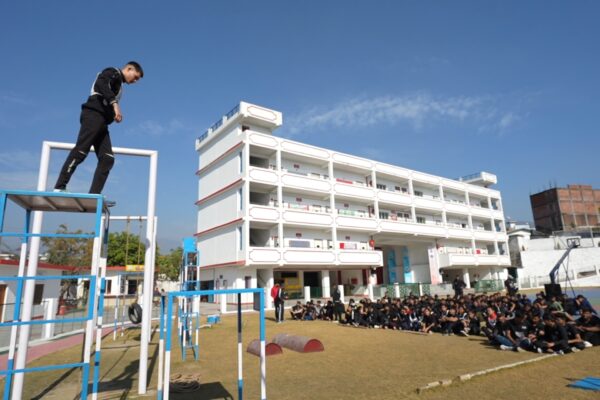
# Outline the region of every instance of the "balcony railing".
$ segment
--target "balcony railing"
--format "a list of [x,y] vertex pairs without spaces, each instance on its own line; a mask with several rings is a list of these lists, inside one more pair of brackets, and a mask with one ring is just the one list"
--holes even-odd
[[282,169],[282,172],[291,174],[296,175],[303,176],[315,179],[328,180],[329,180],[329,176],[327,174],[323,174],[316,172],[303,172],[284,169]]
[[367,211],[358,210],[338,209],[336,210],[337,214],[341,216],[350,216],[364,218],[372,218],[372,214],[371,216]]
[[355,181],[347,179],[339,178],[335,178],[336,182],[341,183],[359,186],[368,187],[368,185],[363,181]]
[[331,208],[327,206],[315,205],[304,204],[292,203],[284,202],[283,205],[284,209],[288,209],[298,211],[302,211],[318,213],[323,213],[327,214],[331,213]]
[[239,104],[238,104],[228,112],[225,116],[225,118],[222,118],[217,121],[206,131],[198,138],[198,142],[202,142],[203,141],[208,137],[209,133],[214,131],[217,130],[221,125],[222,127],[223,122],[229,119],[239,112]]

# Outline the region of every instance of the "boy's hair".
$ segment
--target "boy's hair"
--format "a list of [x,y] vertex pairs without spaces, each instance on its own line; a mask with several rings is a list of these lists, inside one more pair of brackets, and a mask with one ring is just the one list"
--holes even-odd
[[139,63],[135,61],[130,61],[126,64],[126,68],[128,66],[132,66],[136,71],[140,73],[140,77],[142,78],[144,77],[144,73],[143,69]]

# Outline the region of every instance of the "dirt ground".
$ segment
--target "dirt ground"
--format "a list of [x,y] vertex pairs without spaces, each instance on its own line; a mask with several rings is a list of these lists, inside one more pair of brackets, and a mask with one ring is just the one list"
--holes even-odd
[[[465,382],[417,394],[416,389],[433,381],[456,378],[456,376],[540,356],[532,353],[502,352],[489,347],[482,338],[433,335],[417,335],[395,331],[344,327],[321,321],[287,321],[280,325],[267,320],[267,340],[279,333],[289,333],[313,337],[323,341],[325,352],[302,354],[285,349],[283,354],[267,358],[267,397],[271,399],[401,399],[522,399],[598,399],[598,393],[566,387],[571,381],[600,374],[600,348],[592,348],[579,353],[559,356],[497,372]],[[172,374],[192,374],[199,379],[201,391],[185,394],[171,394],[171,399],[237,399],[237,349],[236,318],[232,315],[210,329],[201,330],[199,361],[194,361],[192,353],[188,353],[188,361],[182,362],[178,346],[174,346],[172,354]],[[131,329],[124,338],[113,342],[111,334],[104,339],[102,353],[100,399],[156,398],[158,334],[154,335],[150,350],[150,386],[147,396],[137,396],[137,380],[139,348],[139,330]],[[24,399],[75,399],[79,386],[80,372],[75,369],[27,374]],[[259,358],[244,352],[244,398],[259,399]],[[82,348],[78,346],[37,360],[29,366],[64,363],[78,360]],[[259,337],[258,314],[252,313],[243,316],[243,332],[244,348],[251,340]]]

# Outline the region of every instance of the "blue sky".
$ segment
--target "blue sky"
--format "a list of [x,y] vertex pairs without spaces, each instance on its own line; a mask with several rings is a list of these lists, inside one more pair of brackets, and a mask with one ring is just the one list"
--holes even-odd
[[[600,79],[600,6],[599,2],[515,1],[492,2],[472,1],[210,1],[170,2],[132,1],[114,3],[82,2],[4,2],[0,7],[0,137],[0,187],[35,189],[42,140],[74,142],[78,130],[79,106],[85,99],[96,73],[107,66],[119,66],[131,59],[141,62],[147,76],[138,84],[126,87],[122,102],[124,123],[111,125],[112,145],[159,150],[158,214],[160,247],[167,250],[195,231],[196,167],[195,138],[241,99],[284,112],[284,126],[275,133],[304,142],[452,178],[483,170],[497,174],[507,217],[531,221],[529,194],[554,184],[585,183],[600,188],[597,164]],[[104,193],[117,201],[119,215],[145,214],[147,161],[120,157],[112,172]],[[96,162],[93,154],[78,170],[69,189],[86,191]],[[52,182],[66,154],[58,152],[52,155]]]

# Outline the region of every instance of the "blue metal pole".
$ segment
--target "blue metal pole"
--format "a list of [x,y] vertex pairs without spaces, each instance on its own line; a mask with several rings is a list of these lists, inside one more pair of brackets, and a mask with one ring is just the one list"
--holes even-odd
[[3,230],[3,227],[4,219],[6,208],[6,204],[7,194],[4,192],[0,192],[0,232],[4,231]]
[[[94,363],[93,382],[92,395],[98,393],[98,387],[100,376],[100,368],[101,354],[101,350],[99,345],[97,345],[98,348],[94,356]],[[100,293],[98,307],[98,324],[97,329],[102,330],[102,324],[104,307],[103,306],[105,289],[106,285],[105,278],[101,278]],[[101,334],[97,336],[101,338]]]

